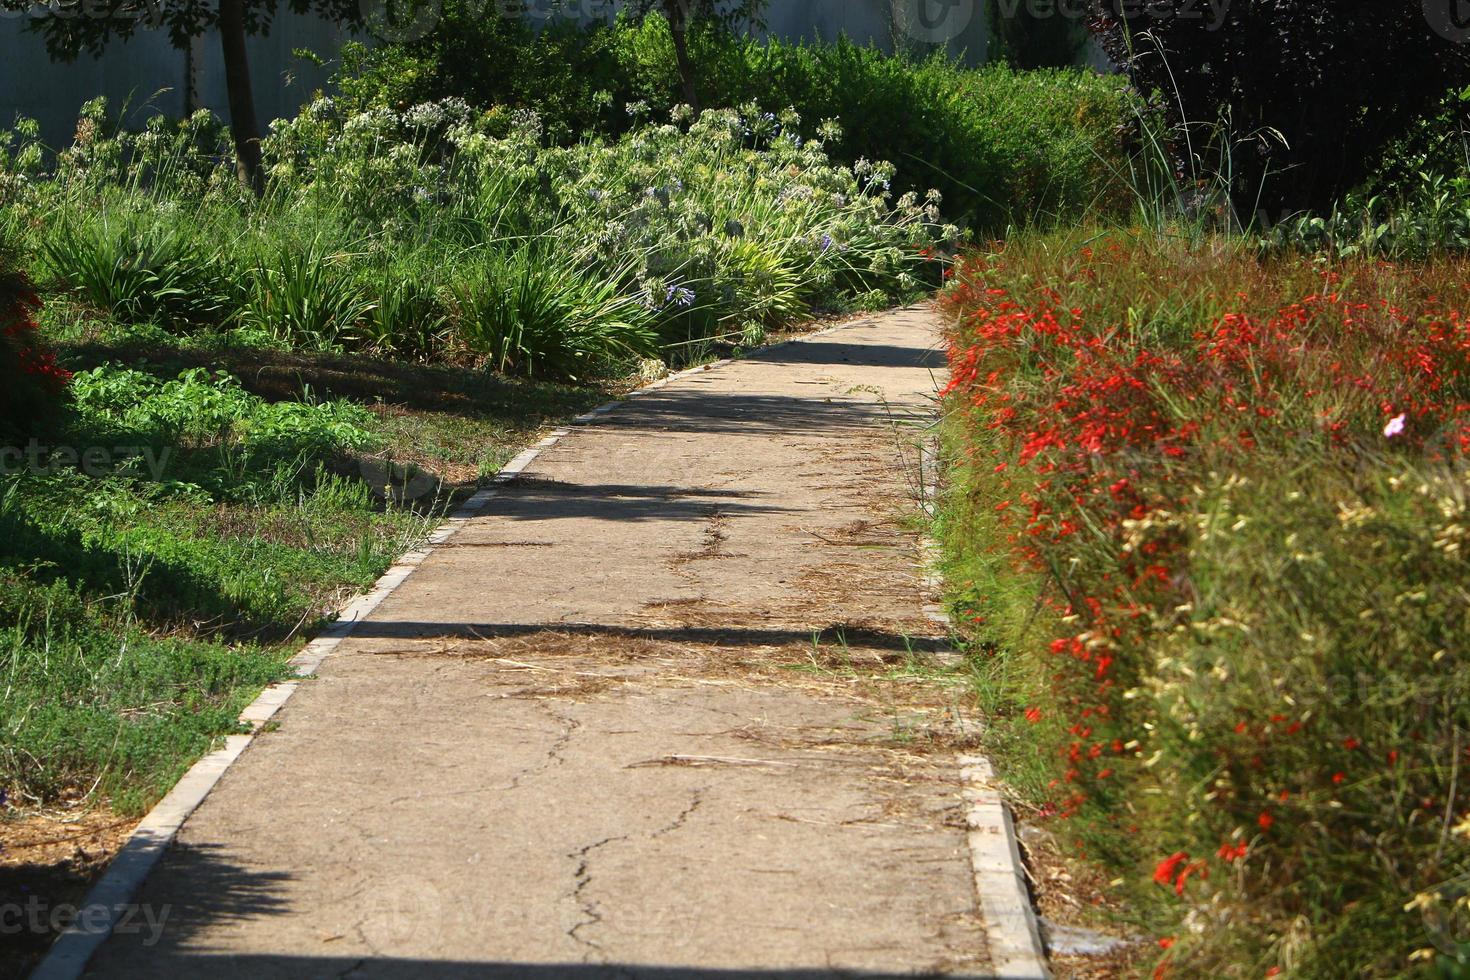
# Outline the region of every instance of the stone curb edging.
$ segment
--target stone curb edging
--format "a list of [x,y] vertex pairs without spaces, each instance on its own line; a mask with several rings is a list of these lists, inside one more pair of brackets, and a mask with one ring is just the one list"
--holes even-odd
[[[1006,805],[991,763],[983,756],[967,754],[958,757],[971,863],[976,892],[996,980],[1051,980],[1038,918],[1031,899],[1012,814]],[[924,616],[948,633],[953,624],[942,604],[945,582],[940,571],[941,545],[926,532],[921,539],[920,547],[925,594]],[[921,490],[926,505],[938,506],[938,452],[932,440],[921,444]]]
[[987,937],[994,976],[998,980],[1047,980],[1051,977],[1035,911],[1032,906],[1012,817],[1004,802],[990,762],[982,756],[966,755],[959,757],[972,869]]
[[[76,980],[112,932],[188,817],[200,806],[227,771],[299,688],[301,681],[315,673],[330,654],[440,546],[447,542],[499,494],[499,486],[517,479],[543,452],[554,447],[577,427],[595,423],[632,399],[661,390],[675,381],[731,364],[729,358],[673,373],[577,417],[513,459],[496,474],[491,485],[479,490],[414,550],[405,554],[366,593],[339,609],[338,617],[289,661],[297,677],[269,686],[241,713],[240,721],[250,732],[226,737],[224,746],[200,758],[140,822],[85,897],[78,920],[62,932],[29,975],[29,980]],[[759,349],[765,353],[852,327],[873,324],[873,320],[859,318]]]

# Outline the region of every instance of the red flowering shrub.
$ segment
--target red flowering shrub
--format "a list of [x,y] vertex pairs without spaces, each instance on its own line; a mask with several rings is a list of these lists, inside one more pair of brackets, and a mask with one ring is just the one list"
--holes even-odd
[[1129,882],[1133,907],[1150,909],[1173,966],[1190,975],[1258,977],[1275,965],[1299,976],[1402,976],[1459,954],[1450,912],[1470,871],[1470,695],[1464,637],[1470,636],[1470,469],[1470,264],[1450,261],[1410,268],[1364,262],[1327,267],[1300,260],[1260,261],[1225,244],[1197,248],[1121,235],[1084,245],[1053,237],[962,261],[942,303],[955,317],[947,398],[956,475],[947,538],[961,612],[1010,684],[994,685],[995,746],[1018,788]]
[[24,274],[0,269],[0,435],[27,435],[54,407],[57,398],[66,387],[71,375],[58,365],[53,354],[40,343],[34,315],[40,306],[40,299]]

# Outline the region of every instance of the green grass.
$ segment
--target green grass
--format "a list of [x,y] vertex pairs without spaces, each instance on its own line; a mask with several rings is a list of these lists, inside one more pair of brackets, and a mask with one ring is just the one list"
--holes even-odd
[[219,345],[220,337],[179,338],[156,331],[132,331],[53,298],[44,325],[66,367],[79,372],[74,401],[36,441],[42,446],[145,446],[166,464],[156,473],[140,453],[93,474],[63,458],[44,472],[0,476],[0,782],[15,807],[93,800],[130,815],[146,810],[218,738],[239,730],[237,715],[264,685],[285,676],[287,658],[347,600],[360,592],[545,428],[606,400],[608,390],[504,378],[476,368]]
[[156,634],[133,621],[125,594],[117,599],[89,598],[62,580],[43,585],[19,568],[0,566],[0,660],[7,682],[0,695],[0,774],[11,791],[11,805],[48,804],[62,798],[107,800],[120,814],[139,814],[166,792],[194,760],[211,748],[220,736],[241,730],[237,715],[261,687],[286,675],[286,649]]

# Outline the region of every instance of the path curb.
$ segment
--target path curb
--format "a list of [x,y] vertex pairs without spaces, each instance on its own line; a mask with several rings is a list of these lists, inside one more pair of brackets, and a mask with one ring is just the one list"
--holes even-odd
[[994,978],[1006,980],[1050,980],[1037,916],[1032,906],[1013,821],[988,758],[967,754],[959,758],[973,874],[987,936]]
[[[1014,822],[989,759],[967,753],[956,760],[959,767],[973,877],[996,980],[1051,980],[1037,913],[1033,907]],[[953,625],[942,603],[944,580],[941,569],[942,547],[927,531],[920,540],[926,618],[949,633]],[[921,443],[921,484],[925,513],[932,518],[938,503],[939,454],[933,440]]]

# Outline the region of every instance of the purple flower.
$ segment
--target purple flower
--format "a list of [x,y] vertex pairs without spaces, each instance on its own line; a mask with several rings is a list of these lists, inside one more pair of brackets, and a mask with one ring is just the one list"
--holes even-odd
[[820,245],[820,250],[824,253],[830,250],[834,244],[834,240],[830,234],[823,234]]
[[1406,414],[1401,414],[1388,421],[1383,431],[1383,435],[1387,438],[1393,438],[1403,433],[1406,428]]
[[695,292],[687,287],[681,286],[670,286],[667,291],[666,298],[666,305],[672,305],[685,308],[692,306],[697,298]]

